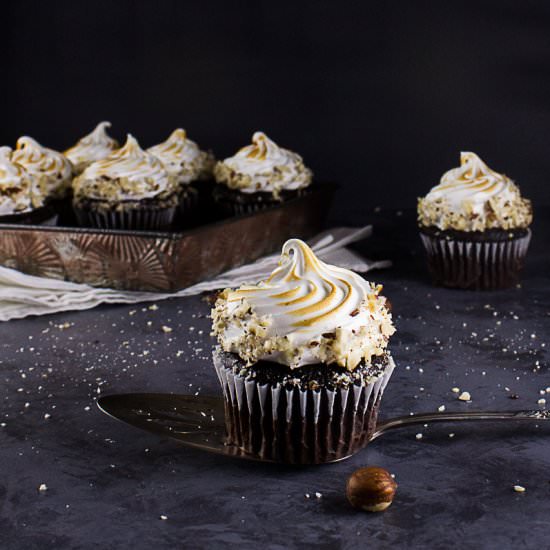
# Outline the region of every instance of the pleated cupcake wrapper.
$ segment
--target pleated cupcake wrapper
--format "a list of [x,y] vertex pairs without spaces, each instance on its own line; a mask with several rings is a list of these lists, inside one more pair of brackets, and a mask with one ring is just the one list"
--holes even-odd
[[245,202],[247,203],[223,201],[216,201],[217,208],[224,214],[228,216],[237,216],[255,213],[266,209],[273,206],[276,203],[268,202]]
[[[214,189],[213,197],[219,211],[228,216],[236,216],[250,214],[261,211],[274,206],[281,204],[281,201],[274,199],[268,198],[268,200],[257,200],[252,193],[245,201],[232,200],[223,194],[217,194]],[[293,195],[295,197],[300,197],[309,192],[309,188],[296,190]],[[283,201],[286,199],[283,196]]]
[[58,214],[53,209],[48,206],[43,206],[32,211],[23,213],[4,216],[0,216],[0,223],[13,224],[33,225],[56,226],[58,221]]
[[177,206],[159,209],[151,208],[146,207],[119,211],[106,211],[75,208],[75,212],[80,226],[90,227],[105,229],[140,230],[161,230],[170,228],[176,214]]
[[52,214],[51,216],[37,224],[40,225],[51,227],[56,226],[58,223],[58,215],[56,214]]
[[76,219],[75,214],[73,210],[72,199],[72,191],[70,195],[64,198],[56,199],[53,200],[49,203],[53,209],[54,208],[58,215],[58,221],[59,225],[66,226],[71,226],[76,223]]
[[381,398],[395,366],[392,359],[383,374],[373,382],[363,387],[354,385],[347,388],[311,390],[297,388],[287,389],[279,384],[273,386],[269,384],[262,385],[234,373],[223,365],[223,360],[214,352],[214,363],[224,395],[226,420],[227,443],[236,445],[251,454],[279,462],[297,464],[311,464],[328,462],[340,459],[355,453],[366,445],[374,432]]
[[181,213],[187,213],[192,211],[198,207],[199,199],[199,194],[196,188],[186,185],[180,193],[179,196],[179,209]]
[[196,188],[190,185],[186,185],[178,194],[178,200],[179,202],[177,210],[176,225],[176,229],[184,229],[194,225],[200,220],[199,203],[199,194]]
[[434,284],[456,288],[485,290],[509,288],[518,284],[520,275],[531,237],[531,230],[523,237],[502,241],[488,241],[478,242],[444,238],[420,233],[422,241],[428,255],[428,265]]

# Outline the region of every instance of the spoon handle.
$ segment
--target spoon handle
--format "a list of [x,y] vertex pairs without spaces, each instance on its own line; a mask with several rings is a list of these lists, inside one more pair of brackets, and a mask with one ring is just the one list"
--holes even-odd
[[550,420],[550,409],[539,409],[537,410],[527,410],[504,412],[463,412],[433,413],[405,416],[386,420],[379,423],[371,439],[372,440],[391,429],[421,424],[437,422],[487,421],[497,421],[501,420],[514,421],[526,421],[537,422]]

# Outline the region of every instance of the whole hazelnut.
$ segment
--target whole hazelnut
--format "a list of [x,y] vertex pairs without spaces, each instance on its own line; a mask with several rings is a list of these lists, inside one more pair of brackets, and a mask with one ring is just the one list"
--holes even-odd
[[347,497],[352,506],[358,508],[371,512],[379,512],[384,510],[390,506],[394,497],[398,485],[388,471],[382,468],[375,466],[370,466],[361,468],[353,472],[347,481],[346,492]]

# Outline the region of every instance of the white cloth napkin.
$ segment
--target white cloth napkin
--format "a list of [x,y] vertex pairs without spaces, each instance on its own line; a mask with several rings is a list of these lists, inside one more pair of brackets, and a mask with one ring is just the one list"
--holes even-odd
[[[27,275],[12,269],[0,267],[0,321],[21,318],[31,315],[40,315],[64,311],[90,309],[102,303],[132,303],[162,300],[168,298],[194,295],[206,291],[239,285],[244,282],[254,283],[265,277],[276,267],[279,257],[278,253],[260,259],[253,263],[230,270],[214,278],[173,293],[161,293],[130,291],[121,291],[58,280]],[[320,258],[328,263],[351,269],[358,272],[365,272],[375,268],[383,268],[392,265],[389,261],[374,262],[365,259],[344,246],[368,237],[372,232],[372,225],[361,228],[335,228],[324,232],[311,239],[309,243]]]

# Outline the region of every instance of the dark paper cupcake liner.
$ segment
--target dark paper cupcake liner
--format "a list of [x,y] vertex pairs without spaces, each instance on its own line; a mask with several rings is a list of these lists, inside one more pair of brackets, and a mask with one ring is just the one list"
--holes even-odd
[[355,453],[366,445],[374,433],[382,395],[395,367],[392,358],[380,377],[370,384],[363,386],[354,385],[335,389],[306,390],[295,387],[287,390],[280,384],[259,384],[253,380],[246,380],[225,366],[219,353],[214,350],[214,363],[224,395],[227,443],[241,448],[246,452],[264,459],[287,464],[319,464],[342,459]]
[[174,230],[180,230],[185,229],[196,225],[200,218],[199,215],[199,194],[196,188],[190,185],[183,185],[178,192],[178,206],[174,224]]
[[72,190],[67,197],[60,199],[52,199],[50,203],[51,207],[57,212],[58,216],[58,224],[61,226],[74,226],[77,222],[75,214],[73,209],[72,202]]
[[525,234],[505,240],[463,240],[442,235],[438,236],[421,231],[420,235],[427,254],[428,265],[434,284],[454,288],[482,290],[503,289],[512,287],[518,284],[520,280],[520,275],[531,237],[531,231],[527,230]]
[[74,210],[79,226],[92,227],[102,229],[139,230],[166,230],[171,228],[177,210],[176,206],[160,208],[147,207],[131,209],[115,210],[102,210],[90,208],[81,208],[75,205]]
[[179,210],[181,214],[186,214],[191,212],[198,207],[199,201],[199,194],[196,188],[190,185],[187,185],[181,189],[178,195],[179,201]]
[[250,193],[244,193],[237,190],[230,189],[223,185],[218,184],[213,188],[212,196],[218,213],[224,216],[238,216],[252,214],[280,204],[285,201],[299,197],[309,192],[309,189],[301,189],[293,191],[282,191],[279,198],[274,198],[272,194],[264,192]]
[[28,212],[0,216],[0,223],[7,224],[39,225],[49,226],[53,226],[57,225],[58,219],[58,215],[55,209],[48,205],[49,206],[43,206]]

